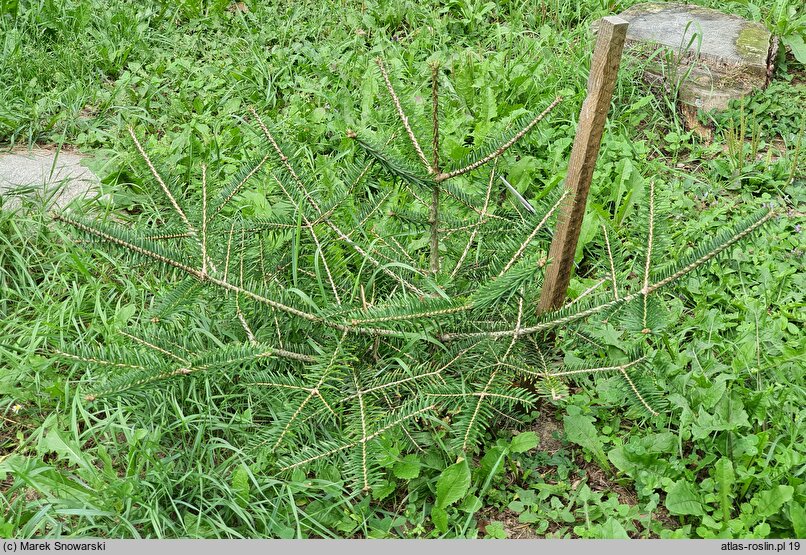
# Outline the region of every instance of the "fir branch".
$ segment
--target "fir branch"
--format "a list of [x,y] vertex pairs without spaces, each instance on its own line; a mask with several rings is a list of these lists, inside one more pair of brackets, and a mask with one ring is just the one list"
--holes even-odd
[[269,375],[269,377],[253,381],[250,385],[262,387],[282,389],[305,392],[312,396],[316,396],[325,408],[334,418],[338,418],[338,415],[331,405],[317,388],[304,386],[298,379],[293,376],[285,376]]
[[243,344],[230,344],[223,347],[217,347],[195,354],[191,359],[191,371],[206,370],[215,367],[221,368],[271,358],[276,358],[307,363],[313,363],[317,361],[316,357],[303,353],[288,350],[256,342],[250,342]]
[[[256,338],[243,313],[240,306],[240,295],[236,293],[235,298],[236,315],[247,336],[247,338],[251,344],[256,344],[257,342]],[[245,244],[244,246],[245,233],[242,227],[241,232],[241,244],[239,260],[239,285],[242,289],[244,285],[244,256]]]
[[[396,413],[385,422],[381,423],[381,426],[372,433],[367,435],[359,440],[330,447],[324,441],[319,449],[315,448],[304,451],[294,460],[288,462],[279,469],[282,472],[306,465],[359,445],[373,440],[390,430],[398,427],[407,421],[420,417],[436,408],[436,404],[429,404],[412,410],[407,410],[399,409],[398,413],[403,412],[403,416],[400,416]],[[309,452],[314,451],[315,455]],[[321,447],[326,447],[323,451]]]
[[430,189],[433,182],[429,176],[421,174],[419,169],[414,167],[408,162],[395,156],[381,147],[372,140],[367,137],[357,135],[355,132],[351,132],[347,135],[356,141],[362,148],[369,155],[393,176],[398,178],[410,184],[415,184]]
[[603,278],[587,289],[585,290],[576,298],[570,303],[571,306],[581,301],[586,298],[608,280],[607,278]]
[[156,241],[187,238],[192,236],[192,234],[188,232],[179,232],[177,233],[171,233],[155,235],[150,235],[146,236],[147,239]]
[[452,228],[448,227],[444,227],[438,230],[443,234],[447,237],[446,238],[457,233],[468,231],[476,231],[487,223],[486,219],[476,222],[472,222],[454,227]]
[[539,376],[558,377],[564,377],[583,374],[589,374],[603,372],[624,372],[646,361],[647,357],[645,355],[623,364],[611,366],[588,368],[578,368],[574,369],[548,373],[549,372],[541,372]]
[[[498,370],[494,370],[490,375],[490,379],[486,383],[481,391],[471,393],[471,396],[477,397],[475,407],[466,428],[465,434],[462,438],[462,451],[467,451],[467,447],[470,440],[471,433],[478,428],[473,427],[479,415],[479,413],[486,397],[490,395],[489,391],[490,387],[498,374]],[[516,334],[512,334],[513,338],[517,335]],[[517,327],[520,326],[520,321]]]
[[408,119],[404,111],[400,101],[392,85],[387,71],[381,58],[376,58],[375,61],[382,75],[384,82],[389,93],[402,124],[419,158],[430,174],[434,174],[434,169],[429,163],[415,136]]
[[654,416],[658,416],[658,412],[655,411],[649,404],[637,387],[635,383],[627,373],[625,369],[621,369],[620,371],[623,377],[629,385],[633,393],[643,406]]
[[[387,212],[387,216],[396,220],[408,226],[415,227],[419,230],[427,231],[430,228],[428,216],[424,214],[420,211],[409,209],[405,207],[395,207],[395,209]],[[439,229],[440,233],[450,234],[465,231],[469,231],[481,227],[479,222],[468,222],[461,218],[445,215],[440,217],[441,222],[445,227]],[[483,223],[490,223],[489,229],[485,228],[485,232],[492,233],[499,233],[509,228],[499,221],[490,222],[484,219]]]
[[[321,223],[332,216],[342,204],[345,200],[353,198],[353,193],[357,187],[369,172],[374,163],[374,160],[370,160],[355,177],[351,180],[351,184],[347,191],[341,197],[338,201],[334,203],[313,221],[313,225]],[[385,146],[389,144],[395,136],[393,134]]]
[[538,270],[538,263],[537,254],[525,256],[504,274],[489,280],[479,285],[471,297],[472,308],[482,310],[491,308],[496,305],[507,304],[512,297],[519,291],[527,287],[531,288],[540,283],[542,276]]
[[230,223],[230,228],[227,237],[226,252],[224,264],[224,270],[223,281],[228,281],[228,276],[230,264],[231,249],[235,226],[235,219],[232,219]]
[[145,387],[177,376],[181,376],[190,374],[190,369],[183,366],[172,368],[167,368],[161,366],[150,366],[137,372],[128,374],[123,377],[111,380],[91,393],[84,396],[85,401],[95,401],[102,397],[113,397],[129,391],[141,389]]
[[618,287],[617,284],[615,266],[614,260],[608,235],[606,226],[602,223],[602,228],[605,240],[610,268],[611,281],[613,290],[614,299],[617,300],[619,299]]
[[646,257],[643,284],[641,291],[643,298],[642,332],[646,334],[647,326],[647,299],[649,294],[650,276],[650,271],[654,234],[654,227],[655,219],[654,215],[655,207],[655,201],[654,180],[650,180],[649,213],[649,223],[647,240]]
[[207,223],[210,224],[214,219],[229,203],[241,190],[252,177],[258,173],[270,158],[272,154],[266,154],[259,160],[241,169],[234,177],[232,182],[227,188],[222,191],[220,200],[210,214]]
[[495,174],[497,166],[497,160],[494,162],[490,172],[490,176],[486,190],[484,204],[478,218],[478,226],[473,229],[464,249],[455,266],[450,275],[451,279],[455,277],[466,257],[479,231],[481,224],[486,221],[486,216],[488,208]]
[[[313,221],[313,225],[321,223],[327,220],[331,217],[342,204],[345,200],[354,198],[353,194],[357,187],[368,174],[375,162],[374,160],[370,160],[350,181],[350,186],[346,192],[342,195],[340,199],[333,204]],[[394,139],[397,134],[393,133],[384,145],[385,149]]]
[[199,294],[203,289],[201,281],[190,276],[187,276],[172,289],[161,296],[148,312],[148,318],[155,322],[161,321],[176,313],[180,308],[189,304],[191,300],[198,298]]
[[536,236],[563,201],[571,191],[565,190],[559,198],[541,220],[526,239],[523,242],[519,248],[497,276],[500,277],[508,271],[512,266],[521,256],[529,244],[533,241]]
[[401,244],[397,241],[393,235],[389,235],[385,238],[373,232],[374,238],[386,244],[393,253],[406,259],[413,268],[416,268],[416,262]]
[[122,330],[118,330],[120,334],[136,342],[179,362],[186,365],[191,363],[188,360],[151,342],[128,333]]
[[[682,277],[718,255],[727,248],[751,233],[774,216],[774,212],[770,211],[765,214],[755,216],[748,222],[739,225],[730,232],[721,234],[713,243],[701,249],[694,255],[681,264],[676,265],[674,269],[670,270],[667,276],[650,285],[646,289],[646,293],[650,294]],[[595,303],[584,308],[571,307],[548,313],[543,316],[544,321],[532,326],[526,327],[520,330],[520,335],[528,335],[548,330],[624,305],[644,294],[644,290],[606,302]],[[458,339],[487,338],[493,339],[513,334],[512,330],[497,330],[495,331],[467,332],[455,332],[445,333],[440,336],[440,340],[444,342]]]
[[95,356],[85,356],[78,354],[69,352],[54,348],[53,352],[62,357],[84,363],[115,368],[131,370],[146,370],[145,366],[141,364],[124,363]]
[[291,230],[297,227],[295,223],[290,223],[284,218],[271,217],[267,218],[254,218],[249,220],[245,220],[240,222],[243,230],[248,234],[257,234],[268,231],[277,230]]
[[[302,219],[315,244],[319,258],[321,258],[332,291],[337,305],[341,305],[341,300],[339,296],[338,291],[329,266],[322,250],[322,246],[320,242],[314,227],[301,208],[273,172],[272,177],[279,186],[289,200],[295,207],[298,213]],[[317,210],[319,208],[314,204]]]
[[503,144],[494,151],[486,156],[464,167],[448,172],[441,173],[435,176],[435,181],[440,182],[459,176],[474,170],[499,157],[524,136],[554,108],[563,98],[557,97],[546,109],[534,118],[522,129],[518,132],[509,140]]
[[355,225],[352,230],[347,233],[347,237],[351,237],[356,232],[364,230],[368,221],[376,214],[377,214],[384,202],[391,196],[392,192],[390,191],[379,196],[376,201],[374,198],[370,203],[369,208],[365,209],[361,215],[359,220]]
[[368,434],[367,425],[367,419],[363,395],[360,384],[357,377],[357,373],[353,370],[353,381],[357,392],[357,397],[359,405],[359,412],[361,428],[361,467],[363,482],[363,491],[366,492],[370,489],[368,477],[367,446],[367,439]]
[[54,213],[53,219],[69,225],[85,233],[98,237],[103,240],[121,247],[133,253],[144,256],[181,270],[201,281],[201,272],[177,260],[184,257],[179,254],[167,251],[157,243],[152,245],[150,241],[137,238],[123,238],[113,235],[110,229],[106,229],[98,222],[89,223],[84,222],[73,216],[69,216],[59,213]]
[[[367,261],[374,266],[379,268],[382,272],[391,277],[407,289],[421,296],[425,296],[425,293],[381,263],[366,250],[361,247],[346,234],[334,223],[330,219],[324,218],[324,223],[337,235],[338,239],[345,242]],[[288,198],[292,198],[285,187],[282,184],[281,180],[272,174],[276,181],[281,187]],[[317,204],[314,201],[312,204],[319,213],[322,214]],[[299,207],[295,202],[295,206]]]
[[[437,299],[428,303],[424,299],[408,305],[387,305],[376,307],[366,313],[376,316],[366,316],[362,318],[350,318],[350,324],[356,326],[414,320],[425,320],[437,317],[469,311],[473,306],[469,304],[456,305],[454,302]],[[428,308],[428,304],[436,305],[428,311],[422,308]],[[415,310],[415,312],[404,312],[407,310]]]
[[372,386],[362,390],[357,390],[356,393],[349,395],[341,399],[339,403],[345,403],[355,398],[359,395],[364,395],[375,392],[398,387],[415,381],[433,377],[438,377],[467,351],[463,351],[448,363],[435,370],[400,379],[390,381],[386,381],[378,385]]
[[202,264],[202,268],[201,272],[203,276],[207,275],[208,258],[207,253],[207,227],[208,223],[207,218],[207,169],[205,164],[202,164],[202,216],[201,220],[202,224],[201,250]]
[[287,420],[271,450],[276,450],[290,430],[296,420],[302,413],[306,405],[315,397],[320,397],[319,390],[327,379],[337,364],[337,360],[343,353],[343,346],[346,336],[344,332],[332,353],[328,362],[324,367],[321,372],[320,378],[316,384]]
[[415,286],[391,270],[385,265],[383,265],[369,253],[352,240],[337,227],[333,224],[329,224],[340,240],[345,242],[351,247],[360,255],[371,264],[396,281],[406,289],[420,296],[426,296],[426,294]]
[[122,247],[128,250],[181,270],[200,281],[207,284],[211,284],[234,293],[239,293],[258,302],[287,313],[312,322],[320,322],[321,318],[317,316],[272,300],[262,295],[230,283],[226,280],[209,275],[204,277],[200,271],[175,260],[179,255],[169,255],[163,254],[156,244],[150,249],[140,245],[144,241],[133,238],[129,240],[112,235],[109,231],[100,228],[101,223],[95,222],[91,225],[81,222],[73,217],[69,217],[62,214],[54,214],[54,219],[68,224],[79,230],[98,237],[106,241]]
[[[459,203],[477,214],[481,214],[482,210],[475,205],[474,200],[466,193],[452,184],[444,182],[439,184],[440,191],[444,193]],[[494,214],[487,214],[488,218],[504,220],[504,219]]]
[[152,162],[137,138],[132,127],[128,127],[128,131],[140,155],[146,163],[155,179],[158,183],[171,204],[173,208],[187,228],[190,233],[195,235],[196,231],[179,205],[175,198],[154,166]]
[[[439,247],[439,198],[440,188],[436,182],[432,184],[432,199],[429,214],[430,236],[430,267],[431,271],[435,276],[439,271],[440,266]],[[438,110],[438,66],[435,62],[432,66],[432,116],[433,138],[433,162],[430,173],[440,174],[439,159],[439,133]]]
[[656,276],[661,278],[648,288],[650,293],[673,282],[717,256],[727,248],[739,241],[763,225],[775,216],[775,212],[771,210],[762,210],[744,222],[738,224],[732,229],[718,235],[711,243],[701,247],[692,255],[668,269],[662,276]]
[[420,205],[427,207],[428,203],[424,198],[420,197],[417,193],[409,184],[404,181],[400,183],[405,191],[409,193]]
[[306,199],[317,212],[321,214],[322,212],[317,203],[308,192],[306,186],[289,161],[289,159],[267,126],[259,116],[254,108],[250,106],[249,111],[258,123],[264,135],[269,141],[281,163],[285,169],[292,178],[301,192],[303,193]]
[[506,351],[501,360],[506,361],[515,344],[517,340],[519,335],[522,322],[523,312],[523,291],[521,288],[521,292],[518,298],[518,312],[516,320],[516,325],[513,331],[512,339]]
[[[475,397],[479,399],[478,404],[482,403],[484,399],[493,399],[509,401],[509,402],[526,404],[528,401],[522,396],[484,391],[479,392],[468,392],[446,393],[429,393],[429,397],[444,398],[464,398]],[[463,443],[463,450],[467,450],[468,438],[467,433],[465,436],[465,443]],[[476,409],[470,422],[474,422],[478,415],[479,411]],[[468,434],[471,430],[472,423],[468,428]]]

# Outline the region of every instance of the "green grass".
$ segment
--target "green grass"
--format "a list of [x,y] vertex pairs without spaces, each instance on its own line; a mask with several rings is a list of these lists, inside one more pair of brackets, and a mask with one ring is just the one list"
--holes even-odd
[[[472,468],[467,495],[446,509],[446,526],[434,522],[430,507],[439,501],[440,475],[452,463],[433,451],[411,460],[391,443],[382,464],[389,478],[385,498],[361,497],[345,487],[337,467],[281,480],[268,474],[232,439],[252,421],[252,398],[211,378],[173,384],[157,394],[138,394],[98,411],[75,392],[85,370],[58,362],[52,350],[113,335],[167,287],[160,275],[143,266],[124,271],[104,250],[74,244],[33,205],[27,217],[0,211],[0,536],[213,537],[421,537],[547,535],[557,537],[777,537],[806,535],[806,451],[803,446],[806,354],[804,350],[804,185],[793,155],[803,135],[803,66],[782,51],[771,88],[716,118],[713,145],[683,130],[667,99],[651,94],[634,62],[623,64],[597,167],[572,296],[593,284],[602,242],[600,222],[610,222],[628,248],[644,241],[635,231],[649,179],[655,179],[671,236],[666,246],[677,258],[736,218],[772,201],[781,215],[760,233],[664,295],[670,312],[655,376],[670,405],[666,413],[650,422],[623,411],[614,379],[604,376],[576,381],[563,401],[543,401],[529,419],[542,445],[522,452],[511,433],[528,430],[503,417],[488,434]],[[191,177],[205,159],[223,181],[260,151],[256,135],[242,121],[250,105],[282,126],[289,141],[327,185],[352,147],[343,134],[348,129],[389,129],[392,121],[373,59],[383,55],[397,79],[413,85],[406,100],[412,121],[428,121],[428,60],[439,59],[453,83],[444,135],[461,137],[444,145],[458,158],[521,115],[560,93],[565,99],[546,126],[527,137],[506,167],[506,180],[532,201],[561,184],[587,79],[591,21],[634,2],[416,2],[312,3],[283,7],[251,6],[248,13],[226,11],[227,2],[57,2],[23,2],[0,19],[0,144],[68,143],[95,155],[94,163],[119,217],[136,221],[164,207],[141,170],[125,128],[130,124],[173,177]],[[737,4],[730,10],[790,32],[799,13],[782,2],[771,7]],[[622,344],[625,332],[603,323],[585,330],[604,355]],[[246,216],[268,216],[275,209],[260,190],[238,198],[237,208]],[[561,334],[568,363],[581,356]],[[203,305],[188,308],[211,320]]]

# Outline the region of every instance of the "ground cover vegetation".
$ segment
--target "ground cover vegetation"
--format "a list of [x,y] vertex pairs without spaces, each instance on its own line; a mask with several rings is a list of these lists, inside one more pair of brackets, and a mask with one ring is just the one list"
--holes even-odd
[[674,108],[674,87],[654,91],[640,80],[640,62],[624,59],[598,164],[567,309],[542,316],[534,311],[566,163],[586,85],[592,20],[628,5],[593,2],[299,4],[275,7],[209,2],[93,4],[4,2],[0,138],[8,144],[74,145],[93,154],[106,197],[53,220],[29,199],[25,215],[0,212],[0,335],[3,509],[0,535],[92,535],[115,537],[782,537],[806,533],[804,469],[803,186],[798,161],[803,134],[802,16],[791,3],[732,6],[785,37],[771,87],[711,119],[711,141],[686,130]]

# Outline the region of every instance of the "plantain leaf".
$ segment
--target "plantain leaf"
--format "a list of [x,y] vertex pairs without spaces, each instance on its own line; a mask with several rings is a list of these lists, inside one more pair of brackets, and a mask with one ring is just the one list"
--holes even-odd
[[237,502],[239,506],[246,507],[249,501],[250,492],[250,488],[248,471],[245,466],[241,465],[233,472],[231,479],[232,488],[237,497]]
[[514,453],[523,453],[537,447],[539,441],[536,432],[523,432],[517,435],[511,440],[510,451]]
[[793,524],[794,532],[795,537],[800,538],[806,537],[806,507],[799,503],[793,501],[790,505],[790,509],[789,514]]
[[726,523],[730,520],[733,495],[733,488],[735,484],[735,475],[732,462],[726,458],[721,458],[715,465],[715,479],[719,493],[719,499],[723,522]]
[[420,462],[416,454],[406,455],[401,461],[396,462],[393,467],[393,472],[396,478],[409,480],[418,477],[420,473]]
[[773,515],[779,512],[784,504],[793,499],[794,487],[787,485],[779,485],[771,489],[763,491],[756,494],[751,501],[751,504],[756,506],[756,514],[760,517],[765,518]]
[[674,483],[668,491],[665,503],[666,507],[672,514],[679,515],[685,515],[704,516],[707,514],[700,497],[691,484],[681,479]]
[[592,452],[601,466],[607,469],[611,468],[604,450],[603,445],[598,436],[598,432],[593,424],[593,419],[588,416],[580,414],[566,415],[563,420],[565,433],[568,440]]
[[448,517],[447,513],[444,508],[441,508],[436,505],[432,507],[431,513],[431,517],[432,521],[437,529],[442,533],[446,533],[448,528]]
[[609,517],[607,521],[601,526],[601,539],[629,539],[629,536],[621,523],[613,517]]
[[445,470],[437,481],[437,487],[436,506],[442,510],[465,496],[469,489],[471,481],[470,470],[466,459],[452,465]]

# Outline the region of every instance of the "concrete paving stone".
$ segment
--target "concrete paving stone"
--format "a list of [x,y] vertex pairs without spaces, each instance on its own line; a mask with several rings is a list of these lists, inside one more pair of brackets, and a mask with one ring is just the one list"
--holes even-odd
[[75,199],[90,198],[98,194],[100,181],[94,173],[81,163],[86,157],[76,151],[41,148],[22,149],[0,154],[0,195],[3,210],[15,210],[21,206],[21,198],[26,197],[34,199],[45,204],[44,209],[51,210],[55,208],[63,209]]

